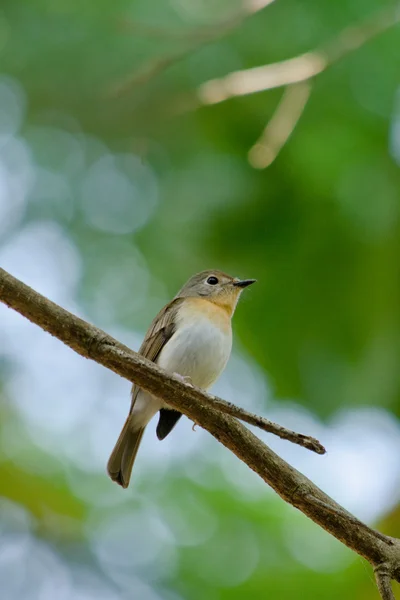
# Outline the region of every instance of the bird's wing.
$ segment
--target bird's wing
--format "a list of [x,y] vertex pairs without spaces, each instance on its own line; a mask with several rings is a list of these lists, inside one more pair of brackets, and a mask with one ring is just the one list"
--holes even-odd
[[[164,307],[153,320],[140,348],[139,353],[150,360],[155,362],[164,346],[171,338],[175,332],[177,323],[177,312],[179,308],[184,300],[183,298],[176,298]],[[140,389],[135,383],[132,388],[132,397],[131,412],[138,393]]]

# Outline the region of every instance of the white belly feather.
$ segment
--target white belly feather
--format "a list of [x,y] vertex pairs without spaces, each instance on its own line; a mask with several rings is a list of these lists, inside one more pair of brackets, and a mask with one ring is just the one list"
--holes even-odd
[[[224,369],[231,353],[232,341],[232,331],[223,331],[212,323],[208,318],[203,318],[186,325],[181,325],[178,330],[165,345],[158,358],[157,364],[170,373],[178,373],[183,376],[187,376],[195,386],[207,389],[214,383]],[[146,425],[161,407],[167,406],[160,400],[141,390],[137,396],[133,409],[136,425]]]
[[159,366],[171,373],[177,372],[181,375],[190,377],[192,382],[195,386],[207,389],[215,382],[225,367],[230,355],[232,344],[232,338],[231,331],[224,332],[207,318],[196,320],[189,325],[181,326],[164,347],[157,362]]

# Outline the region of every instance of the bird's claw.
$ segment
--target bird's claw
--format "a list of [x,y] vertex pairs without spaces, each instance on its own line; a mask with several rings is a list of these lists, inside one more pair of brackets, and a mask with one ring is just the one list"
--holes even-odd
[[193,387],[193,385],[191,381],[191,377],[189,376],[184,376],[176,372],[174,372],[174,377],[183,383],[190,386],[191,387]]

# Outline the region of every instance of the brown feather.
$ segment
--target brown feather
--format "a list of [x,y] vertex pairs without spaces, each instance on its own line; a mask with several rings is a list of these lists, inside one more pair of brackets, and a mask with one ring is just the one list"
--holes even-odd
[[[144,427],[136,428],[132,413],[140,388],[133,383],[131,394],[132,398],[130,412],[111,455],[107,465],[107,470],[110,478],[124,488],[128,487],[134,462],[144,431]],[[164,346],[174,334],[176,327],[176,314],[183,300],[182,298],[175,298],[160,311],[151,324],[149,329],[139,350],[139,353],[155,363]]]
[[[183,298],[175,298],[161,310],[153,320],[148,330],[140,348],[139,353],[155,363],[162,349],[172,336],[176,329],[176,316],[179,308],[183,301]],[[134,383],[132,389],[131,413],[137,396],[140,389]]]

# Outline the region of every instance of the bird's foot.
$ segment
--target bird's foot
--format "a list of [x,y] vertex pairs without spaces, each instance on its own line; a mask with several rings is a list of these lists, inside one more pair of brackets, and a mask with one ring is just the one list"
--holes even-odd
[[174,377],[183,383],[184,383],[190,386],[191,387],[193,387],[193,385],[191,381],[191,377],[189,376],[183,376],[180,374],[176,372],[174,372],[173,375]]
[[196,429],[197,423],[193,423],[192,427],[192,431],[196,432]]

